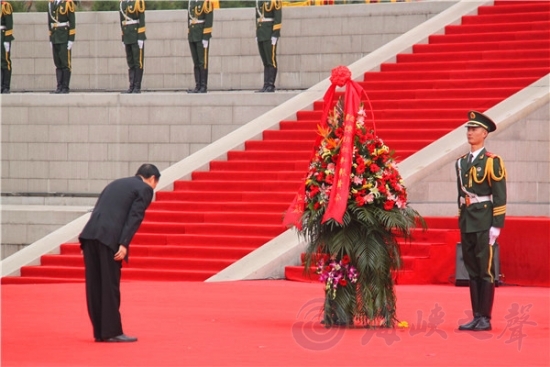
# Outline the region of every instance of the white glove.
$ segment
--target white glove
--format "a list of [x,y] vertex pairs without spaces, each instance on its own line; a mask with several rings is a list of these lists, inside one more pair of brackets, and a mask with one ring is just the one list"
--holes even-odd
[[53,48],[53,45],[51,41],[50,43],[50,47]]
[[141,49],[143,49],[144,44],[144,40],[138,40],[138,47]]
[[272,45],[276,45],[278,38],[276,37],[271,37],[271,43]]
[[4,42],[3,45],[4,43],[4,47],[7,53],[8,52],[10,51],[10,42]]
[[489,244],[493,246],[497,239],[500,234],[500,228],[496,227],[491,227],[489,233]]
[[121,43],[123,47],[124,49],[125,47],[126,46],[124,42],[121,42]]
[[207,49],[208,47],[209,41],[207,40],[202,40],[202,44],[203,48]]
[[68,41],[67,48],[67,50],[71,50],[74,42],[72,41]]

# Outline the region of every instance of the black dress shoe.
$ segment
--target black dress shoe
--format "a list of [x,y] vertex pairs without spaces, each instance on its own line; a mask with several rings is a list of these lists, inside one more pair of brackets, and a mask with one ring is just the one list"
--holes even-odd
[[481,318],[479,315],[478,317],[474,317],[474,319],[470,322],[466,324],[460,325],[458,329],[461,330],[474,330]]
[[102,340],[105,342],[136,342],[138,338],[134,337],[128,336],[124,334],[120,334],[122,335]]
[[481,317],[479,321],[476,325],[473,330],[476,331],[488,331],[492,329],[490,321],[490,319],[486,317]]

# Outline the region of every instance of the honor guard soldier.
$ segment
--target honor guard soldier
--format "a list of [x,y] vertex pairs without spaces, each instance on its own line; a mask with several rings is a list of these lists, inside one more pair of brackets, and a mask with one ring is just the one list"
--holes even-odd
[[467,130],[467,137],[471,152],[458,159],[456,163],[456,169],[458,190],[459,224],[461,235],[461,242],[464,264],[469,276],[470,296],[474,319],[469,323],[459,326],[459,330],[466,330],[479,331],[491,330],[491,317],[495,286],[495,271],[493,253],[493,247],[504,223],[506,210],[506,172],[502,158],[485,150],[484,142],[489,133],[496,130],[496,124],[488,117],[476,111],[470,111],[468,115],[469,120],[466,124]]
[[209,49],[213,23],[214,3],[210,0],[192,0],[188,2],[188,40],[194,67],[195,89],[189,91],[189,93],[207,93],[208,69]]
[[121,0],[120,5],[120,17],[122,33],[122,42],[125,50],[128,67],[129,85],[129,89],[123,93],[141,93],[141,85],[144,68],[144,41],[146,40],[145,29],[145,0]]
[[256,37],[260,54],[264,68],[264,83],[262,89],[257,92],[275,92],[275,83],[278,67],[276,56],[277,45],[280,34],[282,18],[282,1],[278,0],[256,0]]
[[14,39],[13,34],[13,15],[12,17],[13,10],[11,4],[6,1],[1,1],[1,23],[0,27],[1,31],[1,53],[2,51],[1,60],[1,94],[10,94],[10,88],[12,68],[11,61],[11,43]]
[[75,3],[71,0],[50,0],[48,4],[48,22],[50,43],[52,48],[54,63],[56,67],[56,73],[57,87],[54,93],[69,93],[69,86],[71,74],[71,51],[74,43],[76,30],[75,27]]

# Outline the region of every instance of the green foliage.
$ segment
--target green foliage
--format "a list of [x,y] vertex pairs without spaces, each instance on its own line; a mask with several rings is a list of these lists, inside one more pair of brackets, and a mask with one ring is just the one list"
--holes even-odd
[[47,12],[48,10],[48,1],[33,1],[33,8],[38,12]]
[[187,9],[187,1],[179,0],[166,1],[162,0],[147,0],[146,3],[146,10],[176,10]]
[[350,324],[356,321],[366,326],[391,327],[395,324],[396,301],[392,273],[401,267],[401,261],[398,238],[409,238],[411,228],[415,227],[419,214],[411,208],[385,210],[373,205],[362,207],[350,207],[345,214],[342,226],[332,219],[321,225],[320,221],[312,223],[302,231],[308,242],[306,253],[306,269],[308,269],[317,258],[316,254],[320,253],[327,254],[337,260],[348,254],[359,275],[357,284],[349,284],[344,287],[338,287],[335,299],[326,296],[324,318],[325,326],[329,327],[335,324]]
[[93,5],[92,6],[92,11],[115,11],[119,10],[119,6],[120,2],[115,0],[106,0],[102,1],[94,1]]
[[254,1],[240,1],[224,0],[220,0],[220,8],[236,8],[251,7],[255,7],[256,2]]
[[10,3],[12,6],[14,12],[28,12],[31,4],[27,3],[29,2],[21,1],[10,1]]

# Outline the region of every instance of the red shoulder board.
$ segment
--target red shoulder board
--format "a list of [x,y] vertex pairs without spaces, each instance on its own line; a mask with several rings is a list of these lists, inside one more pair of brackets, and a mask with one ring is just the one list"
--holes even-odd
[[490,152],[486,152],[486,156],[489,157],[493,158],[498,157],[496,154]]

